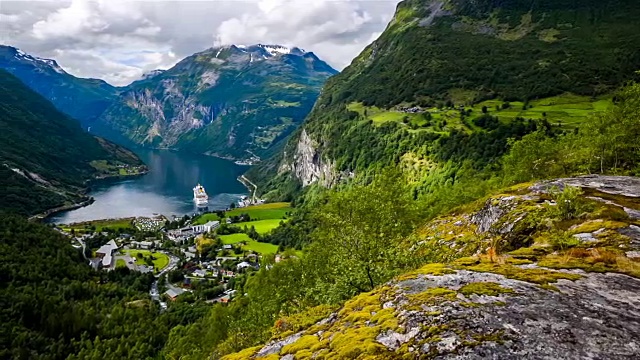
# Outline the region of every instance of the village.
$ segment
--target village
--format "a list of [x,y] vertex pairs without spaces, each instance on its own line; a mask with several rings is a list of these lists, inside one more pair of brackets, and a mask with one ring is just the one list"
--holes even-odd
[[291,209],[288,203],[256,205],[206,213],[192,217],[186,216],[169,219],[163,216],[114,219],[55,226],[57,230],[69,238],[73,246],[81,250],[86,260],[94,269],[102,271],[133,271],[154,276],[156,280],[150,290],[150,296],[166,309],[168,302],[183,298],[196,298],[211,303],[227,303],[236,296],[237,290],[251,273],[291,256],[290,252],[284,252],[275,245],[257,241],[261,235],[267,234],[286,220]]

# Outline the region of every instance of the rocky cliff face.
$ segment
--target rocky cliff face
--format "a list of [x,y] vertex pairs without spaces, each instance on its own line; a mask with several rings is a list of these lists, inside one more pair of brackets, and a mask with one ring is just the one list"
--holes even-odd
[[299,180],[304,187],[317,182],[323,186],[332,186],[340,177],[336,170],[334,162],[325,159],[319,151],[319,147],[317,143],[311,139],[304,129],[299,138],[295,151],[291,157],[285,154],[285,160],[280,167],[279,173],[289,172]]
[[313,54],[297,49],[264,45],[248,46],[228,46],[209,49],[184,59],[173,68],[163,72],[155,72],[130,85],[122,95],[121,101],[111,106],[100,119],[107,132],[114,130],[136,143],[146,146],[180,149],[237,159],[244,159],[260,157],[296,129],[311,108],[325,80],[337,72]]
[[422,250],[436,254],[441,263],[433,263],[401,276],[369,293],[364,293],[347,302],[338,310],[314,308],[308,314],[326,313],[324,319],[302,329],[284,319],[276,323],[273,341],[227,357],[227,359],[296,358],[378,359],[417,358],[462,359],[586,359],[635,359],[640,353],[640,233],[640,179],[627,177],[586,176],[518,186],[452,214],[432,221],[419,231],[414,247],[417,256]]

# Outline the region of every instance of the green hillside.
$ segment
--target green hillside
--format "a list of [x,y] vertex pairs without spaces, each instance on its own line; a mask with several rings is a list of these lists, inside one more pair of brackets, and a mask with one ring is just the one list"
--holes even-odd
[[[421,170],[422,184],[415,185],[418,193],[428,192],[432,183],[456,178],[455,171],[465,161],[477,171],[496,163],[506,151],[508,138],[518,139],[535,130],[558,133],[575,131],[589,117],[608,108],[616,90],[627,81],[637,77],[636,70],[640,69],[640,39],[635,20],[640,13],[640,4],[627,0],[593,1],[452,1],[407,0],[399,4],[395,16],[383,34],[363,51],[343,72],[329,79],[321,95],[302,128],[314,145],[301,144],[303,131],[297,132],[281,153],[251,170],[247,174],[269,198],[289,199],[300,190],[299,185],[319,181],[326,185],[346,176],[367,176],[388,165],[397,164]],[[446,174],[439,179],[426,179],[424,173],[433,173],[434,169]],[[311,153],[313,160],[295,154]]]
[[[0,196],[0,209],[15,211],[25,214],[33,214],[49,208],[80,200],[80,194],[85,186],[85,181],[96,176],[108,176],[120,173],[117,165],[137,167],[141,164],[139,159],[131,152],[105,140],[96,138],[84,132],[76,121],[61,113],[48,101],[27,87],[15,77],[0,69],[0,126],[3,130],[0,134],[0,166],[2,189]],[[102,169],[92,166],[98,163],[103,165]]]

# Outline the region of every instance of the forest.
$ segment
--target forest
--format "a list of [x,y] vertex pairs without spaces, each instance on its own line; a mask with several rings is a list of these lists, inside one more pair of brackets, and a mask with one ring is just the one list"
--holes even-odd
[[203,302],[175,303],[166,311],[161,313],[159,306],[149,298],[148,291],[154,279],[153,275],[130,272],[126,267],[109,272],[95,272],[85,261],[80,250],[73,248],[67,239],[47,226],[30,222],[19,216],[2,214],[0,224],[0,359],[136,359],[157,358],[161,352],[172,328],[191,323],[208,312],[209,306]]

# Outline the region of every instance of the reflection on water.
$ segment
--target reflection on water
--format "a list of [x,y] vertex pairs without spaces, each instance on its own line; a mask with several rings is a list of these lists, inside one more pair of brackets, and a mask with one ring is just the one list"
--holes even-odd
[[193,188],[198,182],[204,186],[209,196],[209,209],[225,209],[230,203],[248,192],[245,187],[235,179],[247,169],[229,161],[212,157],[160,150],[139,149],[135,151],[151,170],[147,175],[138,178],[114,182],[107,182],[94,185],[90,194],[96,200],[92,205],[56,215],[49,220],[58,223],[67,223],[99,219],[140,216],[151,216],[155,214],[173,215],[193,214],[196,210],[193,200]]

